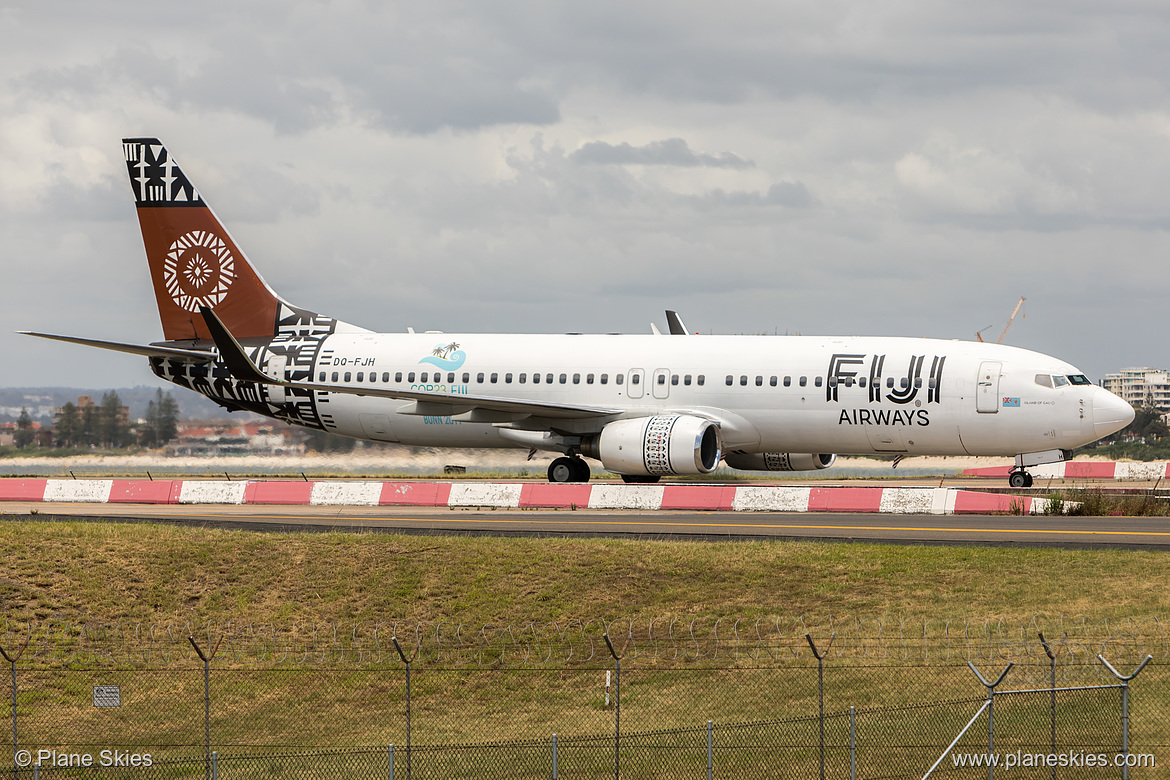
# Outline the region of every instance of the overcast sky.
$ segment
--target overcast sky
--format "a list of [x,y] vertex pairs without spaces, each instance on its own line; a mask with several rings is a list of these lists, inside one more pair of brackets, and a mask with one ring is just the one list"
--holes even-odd
[[0,386],[121,386],[152,382],[145,360],[14,335],[19,328],[143,343],[162,338],[119,142],[125,136],[160,137],[269,283],[291,302],[376,330],[647,332],[672,307],[699,332],[923,336],[996,339],[1020,295],[1029,298],[1006,342],[1060,356],[1097,378],[1128,365],[1170,366],[1166,349],[1170,184],[1170,4],[1144,1],[914,2],[387,2],[0,2]]

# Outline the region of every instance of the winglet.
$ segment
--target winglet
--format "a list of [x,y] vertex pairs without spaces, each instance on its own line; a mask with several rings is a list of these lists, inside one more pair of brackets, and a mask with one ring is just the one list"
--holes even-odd
[[212,309],[201,305],[200,312],[215,344],[234,379],[262,384],[280,384],[280,382],[265,374],[250,360],[243,348]]
[[666,315],[669,327],[669,333],[672,335],[688,335],[688,332],[679,315],[674,310],[666,310]]

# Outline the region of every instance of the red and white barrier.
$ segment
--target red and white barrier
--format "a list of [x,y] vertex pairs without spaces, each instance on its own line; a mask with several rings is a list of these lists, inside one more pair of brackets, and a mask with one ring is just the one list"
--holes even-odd
[[[1067,461],[1059,463],[1047,464],[1028,468],[1034,479],[1104,479],[1127,480],[1154,480],[1170,478],[1170,463],[1162,461],[1144,462],[1118,462]],[[965,476],[990,477],[1006,479],[1013,465],[1008,464],[995,467],[966,469],[961,473]]]
[[1047,507],[1047,499],[983,493],[952,488],[863,487],[784,487],[780,486],[571,484],[491,482],[230,481],[226,480],[156,481],[118,480],[0,479],[0,501],[98,503],[358,506],[398,506],[598,509],[611,510],[677,510],[931,514],[1042,513]]

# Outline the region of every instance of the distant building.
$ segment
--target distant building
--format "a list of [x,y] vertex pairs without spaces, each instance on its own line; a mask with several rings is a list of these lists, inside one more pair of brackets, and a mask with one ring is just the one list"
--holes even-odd
[[167,444],[165,450],[167,456],[214,457],[256,455],[300,455],[304,453],[304,444],[295,439],[297,432],[292,429],[282,429],[275,425],[245,423],[241,424],[227,421],[210,421],[202,423],[195,422],[179,427],[176,440]]
[[1156,409],[1164,414],[1170,413],[1170,372],[1164,369],[1141,367],[1123,369],[1118,373],[1106,375],[1102,382],[1102,387],[1114,393],[1135,407],[1144,406]]

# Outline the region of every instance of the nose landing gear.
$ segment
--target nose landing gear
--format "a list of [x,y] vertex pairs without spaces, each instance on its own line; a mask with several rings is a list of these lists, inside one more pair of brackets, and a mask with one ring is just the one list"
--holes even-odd
[[1027,472],[1022,469],[1013,469],[1009,474],[1009,485],[1013,488],[1029,488],[1033,486],[1033,477]]

